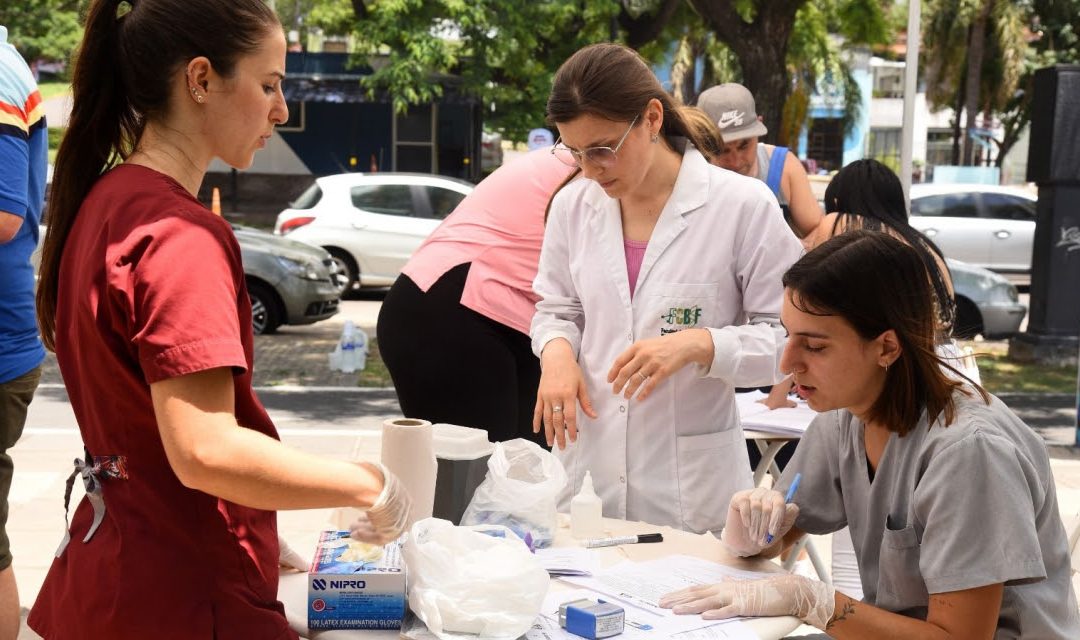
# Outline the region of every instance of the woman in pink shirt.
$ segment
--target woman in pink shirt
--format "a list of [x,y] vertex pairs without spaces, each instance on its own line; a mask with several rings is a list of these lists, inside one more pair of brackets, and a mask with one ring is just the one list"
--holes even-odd
[[532,353],[528,333],[537,298],[532,289],[544,233],[544,215],[551,196],[573,170],[557,160],[546,147],[503,165],[480,183],[414,254],[384,300],[378,320],[377,333],[380,352],[392,377],[405,416],[485,429],[494,442],[523,437],[542,443],[542,437],[532,433],[532,416],[540,374],[539,361]]

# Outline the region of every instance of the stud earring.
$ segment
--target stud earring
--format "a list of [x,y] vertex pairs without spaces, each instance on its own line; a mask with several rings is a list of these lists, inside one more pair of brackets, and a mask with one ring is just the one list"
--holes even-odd
[[194,87],[190,87],[190,91],[197,102],[201,103],[204,101],[204,97],[197,93],[197,88],[193,86]]
[[659,135],[660,134],[656,133],[652,135],[651,139],[651,143],[655,144],[658,143],[659,137]]

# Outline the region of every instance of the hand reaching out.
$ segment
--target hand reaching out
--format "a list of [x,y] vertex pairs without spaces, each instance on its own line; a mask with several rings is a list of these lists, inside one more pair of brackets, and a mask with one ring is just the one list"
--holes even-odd
[[834,590],[822,582],[797,575],[785,574],[758,580],[731,580],[709,585],[700,585],[667,594],[658,602],[661,607],[671,609],[677,614],[701,614],[703,619],[723,619],[740,616],[775,616],[792,615],[823,631],[833,614],[835,605]]
[[408,525],[411,501],[407,491],[398,478],[381,463],[363,463],[363,465],[372,468],[382,475],[384,484],[381,492],[373,505],[360,516],[350,527],[350,535],[355,539],[374,544],[386,544],[398,538]]

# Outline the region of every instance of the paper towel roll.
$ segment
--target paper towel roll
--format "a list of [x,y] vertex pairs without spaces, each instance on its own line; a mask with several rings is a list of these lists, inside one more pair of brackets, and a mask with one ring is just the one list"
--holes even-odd
[[381,448],[381,462],[397,476],[413,498],[409,521],[409,527],[415,522],[432,516],[437,470],[437,462],[434,450],[432,424],[425,420],[401,418],[384,421]]

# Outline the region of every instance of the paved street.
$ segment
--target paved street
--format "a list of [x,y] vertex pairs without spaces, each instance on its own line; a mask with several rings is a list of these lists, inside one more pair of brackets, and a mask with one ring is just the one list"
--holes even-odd
[[[284,327],[278,335],[256,338],[256,382],[259,395],[279,429],[284,442],[307,451],[343,459],[356,456],[378,457],[378,430],[383,420],[400,414],[393,390],[356,388],[356,375],[328,371],[326,356],[335,344],[345,319],[351,319],[373,337],[380,296],[365,294],[364,299],[346,301],[339,316],[309,327]],[[33,402],[24,436],[12,451],[17,471],[12,488],[9,527],[21,600],[27,608],[33,602],[64,529],[62,499],[65,479],[82,448],[73,413],[53,363]],[[1080,455],[1066,445],[1073,441],[1074,400],[1069,396],[1015,395],[1004,399],[1052,445],[1050,449],[1063,512],[1071,514],[1080,511]],[[327,527],[329,510],[282,512],[279,518],[282,534],[301,552],[310,552],[319,530]],[[827,554],[829,540],[822,540],[817,546]],[[26,629],[20,638],[37,638]],[[77,487],[73,505],[80,494]]]

